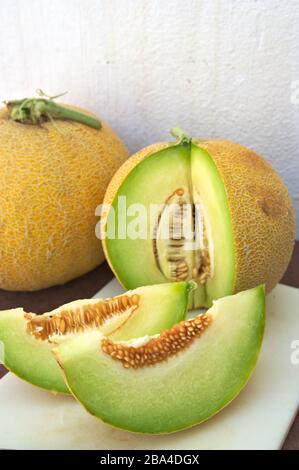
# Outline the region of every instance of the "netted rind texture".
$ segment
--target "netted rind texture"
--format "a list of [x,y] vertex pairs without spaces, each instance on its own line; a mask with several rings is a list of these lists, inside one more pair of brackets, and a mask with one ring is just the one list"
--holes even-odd
[[43,123],[41,127],[34,125],[17,123],[9,119],[6,108],[0,110],[0,231],[1,237],[0,260],[0,288],[11,290],[34,290],[64,283],[93,269],[104,259],[100,242],[95,235],[96,220],[95,209],[102,202],[106,188],[112,176],[127,157],[129,152],[116,134],[104,122],[102,129],[97,130],[79,123],[58,120]]
[[295,217],[291,199],[285,186],[278,175],[268,162],[251,150],[234,142],[223,140],[197,141],[198,146],[206,150],[212,158],[223,181],[228,199],[235,246],[236,260],[236,271],[234,287],[234,293],[265,283],[268,292],[280,281],[287,267],[293,250],[295,234]]

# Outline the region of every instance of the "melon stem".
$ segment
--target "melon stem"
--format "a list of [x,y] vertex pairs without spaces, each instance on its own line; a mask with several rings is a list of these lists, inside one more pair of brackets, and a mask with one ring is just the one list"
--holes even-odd
[[99,119],[88,114],[56,103],[53,99],[61,95],[54,97],[48,97],[43,92],[39,92],[41,98],[27,98],[19,100],[14,100],[5,102],[10,114],[10,119],[26,124],[40,124],[46,120],[52,121],[56,119],[69,120],[81,123],[96,129],[100,129],[102,125]]
[[190,135],[180,128],[178,127],[174,127],[176,128],[172,128],[170,132],[172,136],[174,136],[177,140],[177,144],[190,144],[190,143],[192,139]]

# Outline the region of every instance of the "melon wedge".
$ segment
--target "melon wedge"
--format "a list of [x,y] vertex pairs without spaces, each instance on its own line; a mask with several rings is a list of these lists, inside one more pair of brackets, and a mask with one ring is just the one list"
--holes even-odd
[[265,296],[264,285],[215,301],[212,307],[204,314],[176,325],[169,330],[153,337],[146,337],[127,342],[113,342],[95,332],[83,337],[77,337],[56,347],[53,351],[63,371],[70,390],[89,412],[114,426],[139,433],[170,433],[195,425],[211,417],[234,399],[247,382],[255,366],[262,342],[265,320]]
[[73,337],[78,336],[82,338],[91,331],[99,331],[116,339],[128,339],[147,334],[155,334],[184,319],[188,305],[189,292],[193,287],[192,283],[182,282],[177,284],[166,284],[139,288],[111,299],[91,299],[74,301],[42,315],[27,313],[21,308],[12,309],[0,312],[0,340],[4,346],[4,365],[12,372],[21,378],[37,386],[55,392],[69,393],[60,370],[51,351],[56,344],[66,341]]

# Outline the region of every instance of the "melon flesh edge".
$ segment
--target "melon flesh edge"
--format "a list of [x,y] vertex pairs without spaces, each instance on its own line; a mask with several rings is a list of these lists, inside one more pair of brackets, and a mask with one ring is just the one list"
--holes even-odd
[[[204,286],[205,290],[205,306],[210,306],[213,300],[218,299],[233,293],[235,273],[235,251],[230,214],[227,197],[223,183],[213,160],[206,150],[201,149],[198,145],[191,144],[191,171],[194,203],[199,195],[202,206],[211,246],[211,256],[213,267],[213,275]],[[201,306],[200,299],[195,299],[195,307]]]
[[154,433],[169,433],[195,425],[207,419],[228,404],[240,391],[246,383],[256,363],[263,336],[265,317],[265,303],[264,288],[262,286],[216,301],[208,312],[214,320],[201,337],[194,340],[190,347],[161,363],[140,369],[125,369],[120,362],[113,359],[101,350],[101,338],[95,333],[81,339],[76,338],[55,348],[54,352],[62,368],[71,391],[90,413],[115,426],[135,432]]
[[22,308],[19,308],[8,311],[0,312],[0,341],[3,343],[4,361],[5,366],[12,372],[19,377],[39,387],[62,393],[69,393],[69,390],[64,381],[51,352],[53,346],[50,342],[38,340],[26,332],[26,324],[24,318],[24,312]]

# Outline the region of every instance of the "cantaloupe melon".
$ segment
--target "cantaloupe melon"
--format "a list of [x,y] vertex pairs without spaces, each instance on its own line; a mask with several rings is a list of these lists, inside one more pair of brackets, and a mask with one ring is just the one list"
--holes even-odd
[[[117,135],[102,121],[96,129],[88,125],[90,118],[94,120],[89,112],[76,109],[80,122],[74,122],[74,108],[63,107],[65,114],[51,116],[52,122],[41,110],[43,103],[52,106],[54,100],[36,99],[21,105],[25,100],[8,103],[8,108],[0,109],[0,233],[1,237],[0,260],[0,288],[11,290],[35,290],[66,282],[89,271],[102,262],[104,258],[100,243],[95,234],[95,227],[97,220],[95,213],[96,207],[101,203],[107,186],[113,174],[128,155],[127,149]],[[36,113],[33,118],[34,123],[30,123],[31,114],[26,114],[29,109]],[[24,117],[24,121],[18,121]]]
[[[108,262],[121,283],[127,288],[133,288],[139,285],[181,280],[194,279],[198,284],[191,307],[209,306],[213,300],[263,283],[269,292],[281,278],[288,264],[293,249],[295,226],[293,207],[287,190],[277,173],[264,159],[251,150],[234,142],[222,140],[200,140],[192,139],[177,130],[179,141],[172,143],[159,143],[145,148],[126,161],[116,173],[108,187],[104,200],[105,210],[103,221],[103,245]],[[130,237],[129,228],[134,218],[127,208],[144,206],[148,221],[145,237]],[[181,228],[183,208],[189,205],[195,209],[191,215],[193,226],[192,240],[196,238],[197,242],[190,250],[190,241],[180,233],[176,236],[174,229],[175,224]],[[169,223],[169,234],[163,238],[162,234],[163,222]],[[152,205],[161,206],[152,222]],[[125,235],[119,236],[119,227],[125,221]],[[125,198],[127,211],[122,211],[119,201]],[[173,204],[174,209],[169,219],[164,215]],[[194,224],[194,213],[198,214],[201,224]]]

